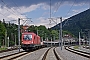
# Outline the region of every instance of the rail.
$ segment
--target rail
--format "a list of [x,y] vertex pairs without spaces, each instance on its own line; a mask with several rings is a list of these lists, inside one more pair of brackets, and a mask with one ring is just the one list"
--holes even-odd
[[[57,47],[54,47],[53,50],[55,56],[57,60],[61,60],[55,49]],[[49,51],[52,47],[48,49],[43,56],[41,60],[46,60],[47,55]]]
[[55,55],[57,59],[57,60],[61,60],[61,59],[55,50],[55,47],[53,50]]
[[90,59],[90,53],[85,52],[78,50],[72,49],[68,47],[65,47],[65,49],[76,54],[80,55],[84,57],[86,57]]

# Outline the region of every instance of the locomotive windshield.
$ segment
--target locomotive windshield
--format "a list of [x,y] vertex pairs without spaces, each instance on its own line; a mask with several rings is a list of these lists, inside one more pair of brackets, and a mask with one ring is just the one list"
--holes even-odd
[[32,40],[32,35],[30,34],[26,34],[28,35],[24,35],[23,39],[26,40]]

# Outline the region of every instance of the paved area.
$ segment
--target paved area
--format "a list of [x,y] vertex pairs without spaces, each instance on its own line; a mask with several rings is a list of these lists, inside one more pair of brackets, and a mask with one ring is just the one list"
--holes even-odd
[[90,60],[90,59],[79,55],[75,54],[64,49],[64,48],[63,46],[62,51],[60,47],[57,47],[56,51],[57,51],[59,55],[64,59],[62,60]]
[[79,49],[87,52],[90,53],[90,49],[83,48],[82,45]]
[[[86,51],[84,52],[90,53],[90,49],[83,48],[82,46],[80,47],[78,47],[80,48],[75,50],[77,50]],[[75,49],[73,47],[75,46],[73,46],[69,47]]]
[[[77,50],[86,51],[84,52],[90,53],[90,49],[83,48],[82,46],[80,47],[78,47],[80,48],[75,50]],[[75,47],[73,46],[71,47],[69,48],[71,48]]]

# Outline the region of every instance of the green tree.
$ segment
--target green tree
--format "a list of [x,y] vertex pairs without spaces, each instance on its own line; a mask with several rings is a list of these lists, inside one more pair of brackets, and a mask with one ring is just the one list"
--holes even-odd
[[4,25],[5,24],[2,24],[1,20],[0,23],[0,46],[1,46],[4,38],[6,29]]
[[18,26],[15,24],[14,24],[8,23],[10,24],[6,24],[7,34],[7,35],[9,38],[10,42],[10,46],[13,46],[15,43],[15,36],[16,34],[16,39],[17,41],[16,42],[18,43]]
[[43,37],[43,41],[44,39],[45,41],[46,37],[50,38],[50,32],[44,25],[36,26],[32,25],[27,29],[30,30],[32,32],[33,32],[37,34],[38,31],[38,35],[41,37]]
[[55,39],[58,39],[59,38],[59,34],[57,30],[52,30],[51,32],[53,39],[55,36]]

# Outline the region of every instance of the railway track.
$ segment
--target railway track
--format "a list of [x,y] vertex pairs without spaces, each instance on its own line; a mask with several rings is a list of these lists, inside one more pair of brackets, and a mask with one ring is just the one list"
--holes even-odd
[[14,50],[17,50],[19,48],[13,48],[9,49],[0,51],[0,53],[6,52]]
[[65,47],[65,49],[69,51],[82,56],[90,59],[90,53],[84,52],[86,51],[76,50],[69,47]]
[[23,51],[21,52],[20,52],[8,55],[0,57],[0,60],[12,60],[21,56],[26,54],[28,53]]
[[[19,52],[13,54],[7,55],[0,57],[0,60],[17,60],[21,58],[19,57],[23,57],[31,53],[31,52],[38,51],[36,50],[32,50],[34,51],[27,52],[23,51]],[[39,50],[39,49],[38,48],[38,50]]]
[[[41,60],[57,60],[61,60],[55,49],[57,47],[52,47],[48,49],[44,54]],[[50,58],[51,56],[51,59]],[[55,59],[53,59],[53,58],[54,58]]]

